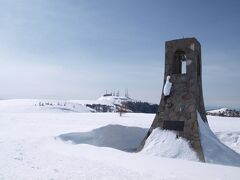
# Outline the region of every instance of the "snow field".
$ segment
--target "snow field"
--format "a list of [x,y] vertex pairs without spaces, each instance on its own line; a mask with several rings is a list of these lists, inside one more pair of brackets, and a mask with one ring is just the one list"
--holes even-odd
[[[126,139],[127,144],[132,144],[127,139],[128,129],[134,128],[139,129],[142,134],[146,128],[149,128],[154,117],[154,114],[125,114],[121,117],[115,113],[0,113],[0,179],[18,179],[22,180],[35,179],[108,179],[143,179],[178,180],[207,179],[212,180],[217,179],[236,180],[240,179],[240,172],[238,167],[215,165],[177,159],[165,158],[144,153],[128,153],[129,149],[119,150],[123,146],[117,147],[118,143],[105,141],[104,144],[109,143],[109,147],[104,147],[100,144],[91,144],[91,139],[84,142],[87,144],[75,143],[61,140],[58,136],[74,133],[87,133],[94,132],[96,137],[100,130],[102,137],[109,136],[105,128],[111,129],[111,137],[120,143],[122,139]],[[212,123],[215,132],[222,132],[236,130],[240,125],[240,119],[221,119],[217,121],[213,118],[208,116],[210,127]],[[117,133],[123,138],[117,138]]]

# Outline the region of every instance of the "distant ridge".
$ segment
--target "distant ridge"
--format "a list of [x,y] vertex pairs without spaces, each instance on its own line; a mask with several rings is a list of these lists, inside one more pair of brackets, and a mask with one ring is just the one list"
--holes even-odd
[[225,108],[222,108],[218,109],[207,111],[207,115],[217,116],[232,117],[240,117],[240,111],[235,109]]

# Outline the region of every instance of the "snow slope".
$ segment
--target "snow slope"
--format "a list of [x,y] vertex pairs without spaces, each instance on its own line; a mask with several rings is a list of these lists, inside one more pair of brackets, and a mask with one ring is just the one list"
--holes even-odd
[[207,123],[204,123],[204,122],[201,118],[200,114],[198,112],[198,118],[199,130],[200,138],[204,156],[206,162],[219,164],[230,165],[239,166],[240,168],[240,154],[239,154],[231,149],[225,145],[221,143],[221,142],[214,134],[209,127]]
[[[99,135],[99,130],[109,136],[106,129],[112,129],[111,136],[123,143],[116,135],[119,135],[122,139],[133,138],[126,135],[132,128],[140,129],[139,134],[144,133],[144,129],[149,128],[154,117],[154,114],[125,114],[121,117],[115,113],[17,113],[7,113],[0,112],[0,179],[9,180],[55,179],[59,180],[72,179],[87,179],[91,180],[98,179],[110,180],[114,179],[159,180],[234,180],[240,180],[240,169],[236,167],[217,165],[169,158],[165,158],[144,153],[131,153],[120,150],[116,146],[117,143],[109,142],[110,146],[106,147],[96,144],[90,145],[91,141],[85,140],[84,144],[78,138],[74,144],[68,140],[64,141],[57,136],[75,132],[79,133],[92,132],[96,133],[93,137]],[[208,116],[209,123],[214,132],[223,133],[233,131],[239,131],[240,127],[240,118],[219,120]],[[104,139],[104,134],[100,133]]]
[[93,112],[94,110],[85,106],[81,104],[62,100],[41,99],[40,99],[14,99],[10,100],[0,100],[0,112],[19,113],[25,113],[42,112],[40,113],[46,112],[44,113],[53,112]]
[[116,105],[121,105],[122,102],[128,101],[132,101],[132,99],[126,97],[116,96],[103,96],[95,100],[65,100],[43,99],[18,99],[4,100],[0,100],[0,112],[19,113],[47,112],[78,112],[76,113],[83,112],[95,112],[95,110],[89,107],[86,106],[88,105],[94,105],[92,104],[99,105],[105,105],[111,107],[111,109],[115,112],[117,109]]

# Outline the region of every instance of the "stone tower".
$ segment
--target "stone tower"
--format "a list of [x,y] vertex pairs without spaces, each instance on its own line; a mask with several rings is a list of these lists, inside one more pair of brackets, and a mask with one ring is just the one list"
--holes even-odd
[[141,150],[144,145],[145,141],[151,133],[153,129],[159,127],[165,129],[176,131],[177,135],[182,137],[188,140],[193,148],[197,153],[201,161],[205,161],[201,145],[200,140],[197,117],[199,113],[204,122],[207,123],[207,119],[205,114],[205,110],[203,98],[202,87],[201,64],[201,46],[197,39],[193,38],[185,38],[165,42],[165,62],[164,85],[165,85],[168,76],[170,76],[170,83],[172,83],[170,94],[166,96],[164,93],[162,93],[159,108],[154,120],[147,135],[141,145],[140,148]]

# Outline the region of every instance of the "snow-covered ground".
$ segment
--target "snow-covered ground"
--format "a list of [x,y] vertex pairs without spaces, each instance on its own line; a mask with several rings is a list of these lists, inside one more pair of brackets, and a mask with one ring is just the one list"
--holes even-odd
[[[150,126],[154,117],[154,114],[143,114],[129,113],[125,114],[121,117],[116,113],[76,113],[70,112],[66,113],[52,112],[42,112],[42,111],[31,113],[22,111],[21,113],[17,112],[1,111],[0,107],[0,179],[26,180],[31,179],[55,179],[59,180],[72,179],[132,179],[189,180],[197,179],[222,180],[240,180],[240,167],[217,165],[184,160],[160,157],[152,152],[145,152],[133,153],[141,139],[145,134]],[[239,138],[240,130],[240,118],[236,118],[208,116],[209,125],[213,131],[220,139],[225,144],[232,148],[237,152],[240,152]],[[183,144],[183,149],[186,149],[186,144]],[[167,134],[171,139],[171,133]]]

